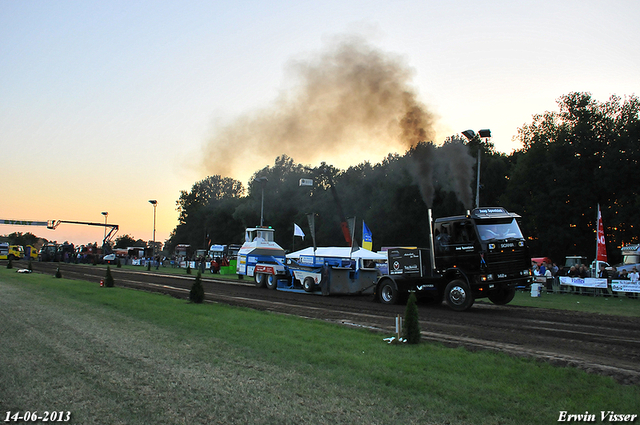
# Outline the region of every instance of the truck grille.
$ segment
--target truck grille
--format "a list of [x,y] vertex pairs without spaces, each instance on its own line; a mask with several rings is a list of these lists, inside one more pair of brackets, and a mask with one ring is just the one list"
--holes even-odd
[[485,260],[489,272],[496,274],[519,275],[523,270],[528,269],[529,261],[526,257],[526,253],[523,251],[511,251],[513,252],[490,253],[485,254]]

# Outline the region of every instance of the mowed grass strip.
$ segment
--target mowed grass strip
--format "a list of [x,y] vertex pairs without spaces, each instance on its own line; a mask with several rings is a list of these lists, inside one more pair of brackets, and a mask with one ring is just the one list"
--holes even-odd
[[321,322],[209,303],[198,305],[166,296],[119,288],[100,288],[98,284],[34,274],[17,274],[14,270],[0,269],[0,412],[51,411],[72,411],[72,423],[85,424],[182,424],[204,423],[247,424],[428,424],[432,423],[507,424],[545,424],[557,421],[560,410],[577,413],[613,410],[620,413],[638,413],[639,386],[622,386],[611,379],[535,361],[486,352],[473,353],[426,343],[415,346],[391,346],[382,341],[383,335]]

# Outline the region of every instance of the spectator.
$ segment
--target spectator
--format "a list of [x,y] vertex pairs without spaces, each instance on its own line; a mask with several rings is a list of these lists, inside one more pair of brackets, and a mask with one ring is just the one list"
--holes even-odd
[[579,273],[579,277],[584,278],[590,277],[589,274],[587,267],[583,264],[580,265]]
[[602,263],[600,263],[600,270],[598,274],[598,277],[601,278],[609,278],[609,274],[604,264]]
[[632,282],[636,282],[638,281],[640,276],[636,267],[633,267],[632,271],[630,272],[628,276],[629,278]]
[[538,264],[534,262],[532,262],[532,272],[534,276],[539,276],[539,271]]
[[617,271],[616,267],[612,267],[612,271],[609,273],[608,273],[610,278],[616,279],[620,277],[620,273]]
[[629,280],[629,278],[627,270],[623,270],[619,273],[618,278],[618,279],[627,280]]

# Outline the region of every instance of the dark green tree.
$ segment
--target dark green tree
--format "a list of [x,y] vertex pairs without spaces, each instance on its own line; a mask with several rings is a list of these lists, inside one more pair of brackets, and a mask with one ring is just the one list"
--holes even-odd
[[409,297],[405,311],[405,314],[403,324],[403,338],[406,339],[408,344],[419,344],[421,337],[421,333],[420,329],[416,295],[412,292]]
[[114,279],[111,272],[110,267],[111,266],[107,266],[105,278],[105,287],[114,287]]
[[23,246],[29,245],[34,246],[37,244],[40,238],[36,236],[29,232],[25,233],[15,232],[8,235],[8,242],[11,244]]
[[115,243],[115,248],[125,248],[137,246],[141,246],[136,244],[136,239],[135,239],[130,235],[126,234],[116,238]]
[[[166,252],[172,252],[177,244],[189,244],[195,249],[204,249],[210,241],[221,240],[226,240],[228,233],[232,233],[241,227],[231,222],[233,212],[237,206],[232,200],[238,201],[244,193],[244,188],[241,182],[227,177],[216,175],[207,178],[194,184],[190,192],[182,191],[177,202],[177,211],[179,212],[178,225],[173,231],[165,246]],[[243,228],[238,235],[234,234],[233,238],[242,238]]]
[[525,234],[529,235],[532,256],[546,255],[559,262],[567,255],[578,254],[594,257],[595,252],[595,233],[597,205],[601,205],[610,261],[614,263],[620,260],[619,247],[624,243],[638,242],[640,231],[636,225],[640,220],[638,189],[634,175],[640,159],[640,124],[639,120],[640,102],[635,95],[624,100],[613,95],[606,103],[597,102],[587,93],[572,93],[558,99],[559,112],[548,112],[533,117],[533,122],[519,129],[518,138],[523,144],[523,149],[512,154],[510,158],[513,168],[506,190],[501,199],[504,206],[521,214]]
[[196,303],[203,303],[205,295],[201,280],[201,274],[199,270],[191,288],[189,298],[191,302]]

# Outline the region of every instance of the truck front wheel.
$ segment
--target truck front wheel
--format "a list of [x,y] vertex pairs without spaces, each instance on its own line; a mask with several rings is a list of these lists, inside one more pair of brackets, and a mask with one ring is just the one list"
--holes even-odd
[[512,301],[515,295],[515,288],[502,288],[498,290],[490,292],[489,293],[488,297],[490,301],[497,305],[505,305]]
[[386,279],[379,285],[378,291],[378,296],[381,303],[386,304],[397,304],[399,300],[399,293],[393,281]]
[[474,304],[474,296],[468,284],[462,280],[459,279],[451,281],[446,287],[445,292],[445,300],[449,307],[455,311],[464,311],[469,309]]

